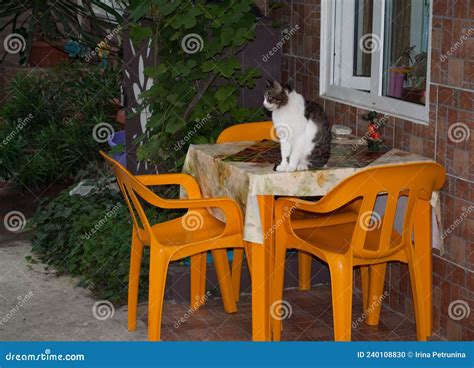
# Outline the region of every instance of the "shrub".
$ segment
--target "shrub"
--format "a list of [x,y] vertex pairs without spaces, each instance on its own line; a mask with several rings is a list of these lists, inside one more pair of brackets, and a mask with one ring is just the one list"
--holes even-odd
[[9,100],[0,110],[0,177],[13,180],[18,184],[28,187],[41,187],[56,181],[68,181],[89,162],[98,157],[98,150],[105,144],[99,143],[100,139],[94,139],[93,128],[100,123],[115,124],[115,107],[111,100],[119,95],[119,80],[115,71],[109,71],[102,74],[99,68],[78,63],[70,62],[61,65],[46,73],[26,76],[20,75],[13,79],[9,87]]
[[[94,183],[98,188],[85,196],[73,195],[69,193],[77,184],[70,187],[48,203],[39,208],[32,220],[33,231],[33,252],[37,254],[41,260],[52,266],[62,273],[66,273],[80,278],[80,286],[87,287],[99,298],[108,300],[114,303],[124,303],[127,299],[127,290],[132,226],[127,207],[120,193],[111,189],[114,180],[109,176],[102,175],[93,177],[88,173],[89,179],[85,183]],[[146,253],[143,258],[140,285],[141,295],[144,296],[148,287],[148,257]],[[154,221],[163,221],[169,216],[165,213],[158,214],[155,210],[148,210],[148,216]],[[94,172],[108,172],[101,168]]]

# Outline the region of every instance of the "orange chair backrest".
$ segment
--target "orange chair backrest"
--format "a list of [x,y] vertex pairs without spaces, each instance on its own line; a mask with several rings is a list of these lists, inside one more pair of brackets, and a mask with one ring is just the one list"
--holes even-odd
[[136,231],[140,239],[146,242],[150,242],[152,234],[151,230],[151,226],[139,198],[158,207],[162,207],[163,199],[157,195],[141,183],[123,166],[104,152],[100,151],[100,153],[104,158],[112,167],[116,176],[119,187],[123,195],[128,208]]
[[[354,256],[372,259],[377,258],[387,257],[393,254],[403,247],[411,243],[416,204],[418,199],[430,200],[433,191],[441,189],[445,179],[445,169],[434,161],[424,163],[413,163],[370,168],[357,173],[339,184],[318,202],[318,206],[325,212],[339,208],[356,199],[362,200],[351,243]],[[401,238],[395,241],[392,236],[394,221],[397,209],[398,199],[402,196],[407,196],[407,201],[402,228]],[[378,194],[386,194],[387,198],[384,215],[382,216],[373,211]],[[366,242],[366,237],[374,235],[369,233],[374,230],[381,231],[377,249],[369,249]]]
[[273,125],[272,121],[266,121],[262,122],[258,122],[238,124],[227,128],[223,131],[221,133],[217,139],[218,144],[229,142],[250,141],[254,141],[269,140],[276,139],[276,135],[272,133],[273,131]]

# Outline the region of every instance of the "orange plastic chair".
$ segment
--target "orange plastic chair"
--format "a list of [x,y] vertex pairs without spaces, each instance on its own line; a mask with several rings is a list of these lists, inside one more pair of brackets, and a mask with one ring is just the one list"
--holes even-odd
[[[272,140],[277,136],[272,135],[273,124],[272,121],[263,121],[259,122],[244,123],[231,126],[223,130],[218,137],[216,143],[219,144],[231,142]],[[244,250],[240,249],[235,249],[234,252],[232,266],[232,276],[233,288],[235,292],[236,300],[237,302],[240,297],[240,288]],[[251,258],[250,254],[251,250],[250,246],[246,243],[247,264],[248,262],[250,273],[251,271],[251,267],[250,262]]]
[[[217,144],[230,142],[251,141],[274,140],[278,138],[273,131],[273,125],[272,121],[256,122],[244,123],[231,126],[222,131],[217,140]],[[309,227],[326,226],[350,222],[355,222],[357,218],[358,203],[346,208],[342,211],[335,212],[330,215],[321,217],[304,215],[301,213],[294,213],[300,220],[294,225],[302,228]],[[310,290],[311,286],[311,255],[302,252],[298,252],[299,290]],[[240,286],[243,258],[243,250],[237,248],[234,252],[234,259],[232,265],[232,277],[234,289],[238,302],[240,291]],[[250,270],[250,253],[251,249],[248,245],[246,246],[247,260]]]
[[217,144],[229,142],[250,141],[272,140],[277,137],[272,133],[273,129],[273,125],[272,121],[263,121],[259,122],[244,123],[231,126],[227,128],[222,131],[217,139]]
[[[277,221],[283,221],[276,231],[276,253],[273,296],[276,304],[275,310],[279,310],[283,294],[285,259],[287,249],[296,249],[312,254],[329,264],[331,280],[334,333],[336,341],[350,341],[351,335],[353,267],[360,266],[368,267],[363,281],[365,305],[370,301],[379,301],[368,316],[369,324],[378,324],[380,313],[381,296],[383,291],[386,262],[395,261],[408,263],[415,312],[418,340],[425,341],[428,334],[428,327],[426,311],[423,307],[422,273],[429,271],[421,269],[414,252],[414,243],[412,239],[415,209],[418,200],[430,201],[433,191],[441,188],[445,179],[445,170],[437,163],[411,163],[401,165],[372,168],[366,169],[343,181],[320,200],[316,202],[305,201],[295,198],[281,198],[276,201],[275,215]],[[296,206],[301,210],[319,214],[330,213],[356,200],[361,201],[357,222],[322,227],[298,229],[294,225],[294,220],[285,215],[289,208]],[[401,235],[393,227],[398,200],[402,196],[407,196],[407,204]],[[374,220],[374,205],[378,194],[388,194],[384,217]],[[272,323],[274,340],[279,341],[281,336],[281,320],[274,319]]]
[[[226,248],[243,248],[242,229],[243,213],[236,202],[228,198],[202,198],[199,187],[193,177],[185,174],[133,175],[121,165],[101,151],[101,154],[112,166],[133,221],[128,298],[128,329],[131,331],[136,329],[139,277],[141,260],[144,246],[150,246],[149,296],[148,315],[148,339],[152,341],[160,341],[161,321],[167,272],[169,263],[191,256],[191,308],[197,308],[204,303],[206,252],[211,250],[214,260],[225,311],[230,314],[237,311],[231,276],[226,252]],[[141,203],[142,201],[161,209],[189,209],[184,216],[151,226]],[[151,191],[147,186],[171,185],[173,184],[182,185],[185,189],[189,199],[165,199]],[[209,213],[207,208],[219,208],[224,214],[227,222],[223,223]]]

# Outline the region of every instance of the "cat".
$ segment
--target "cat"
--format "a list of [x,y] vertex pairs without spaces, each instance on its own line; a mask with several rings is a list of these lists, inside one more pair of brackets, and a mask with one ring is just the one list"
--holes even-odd
[[325,167],[329,159],[331,144],[331,132],[327,117],[321,106],[315,102],[307,102],[302,95],[298,93],[289,85],[282,86],[279,82],[268,83],[263,104],[265,108],[272,112],[272,119],[275,131],[280,141],[282,162],[276,166],[276,171],[283,172],[300,171]]

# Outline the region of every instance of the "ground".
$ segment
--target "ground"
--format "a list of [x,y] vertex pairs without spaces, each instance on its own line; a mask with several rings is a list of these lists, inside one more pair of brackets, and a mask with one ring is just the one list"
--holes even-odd
[[[43,264],[32,264],[24,258],[30,254],[31,245],[27,241],[19,239],[2,242],[0,246],[0,312],[0,340],[6,340],[123,341],[146,341],[146,303],[140,305],[138,327],[134,332],[127,332],[127,307],[114,307],[113,317],[107,305],[103,305],[102,315],[94,306],[98,301],[92,298],[87,290],[77,286],[77,280],[67,276],[59,276],[52,270],[46,270]],[[217,341],[228,340],[251,341],[251,296],[243,295],[238,305],[239,311],[234,314],[225,314],[220,298],[211,300],[198,311],[189,313],[189,304],[166,301],[163,319],[162,340],[182,340]],[[309,292],[290,290],[285,292],[285,299],[290,303],[292,310],[291,317],[284,321],[283,340],[332,340],[332,317],[330,299],[330,288],[326,285],[317,285]],[[360,323],[353,331],[353,340],[415,340],[416,336],[414,323],[391,311],[383,309],[381,324],[375,328]],[[360,301],[357,297],[354,302],[353,321],[362,313]],[[185,322],[177,323],[182,317]]]
[[[54,270],[46,268],[44,264],[31,262],[26,258],[31,255],[31,245],[28,240],[28,233],[11,233],[0,227],[0,341],[20,340],[25,341],[145,341],[147,337],[147,303],[140,304],[137,331],[127,332],[127,306],[111,306],[94,299],[88,291],[78,286],[78,280],[65,275],[59,276]],[[251,341],[251,295],[242,295],[238,305],[238,312],[234,314],[225,314],[220,298],[208,300],[198,311],[190,311],[189,304],[166,301],[163,315],[162,340],[170,341]],[[282,340],[297,341],[333,341],[331,298],[330,286],[324,284],[312,286],[312,291],[304,292],[295,289],[285,291],[284,298],[290,305],[291,311],[289,318],[283,321]],[[383,307],[380,324],[374,327],[358,322],[352,332],[352,339],[362,341],[416,340],[416,325],[404,316]],[[2,216],[9,211],[21,208],[26,217],[32,216],[35,205],[35,196],[0,196],[1,201],[0,210]],[[354,323],[363,314],[360,297],[354,293],[353,318]]]

